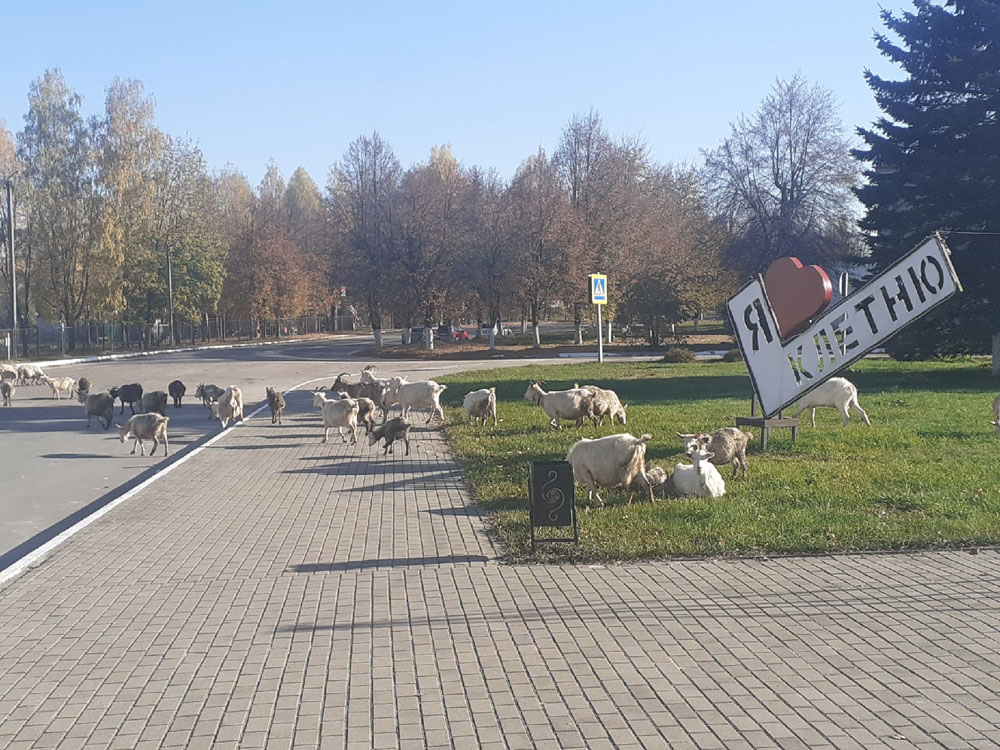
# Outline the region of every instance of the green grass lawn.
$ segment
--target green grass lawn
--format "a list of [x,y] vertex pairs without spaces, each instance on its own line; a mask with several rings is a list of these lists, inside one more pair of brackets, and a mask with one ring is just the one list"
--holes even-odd
[[[845,375],[859,387],[860,402],[872,419],[872,429],[855,419],[843,429],[836,409],[818,409],[816,429],[809,427],[807,413],[794,446],[788,430],[774,431],[766,454],[759,453],[759,436],[750,447],[748,480],[731,480],[731,467],[721,467],[728,488],[725,498],[658,500],[653,506],[639,496],[630,507],[624,490],[602,492],[608,507],[588,509],[585,489],[577,488],[580,546],[548,544],[533,555],[530,549],[526,490],[529,461],[562,459],[575,439],[619,433],[623,427],[549,429],[543,409],[522,400],[529,379],[545,379],[547,390],[571,387],[574,381],[613,388],[629,407],[627,432],[654,434],[646,457],[669,470],[683,458],[676,432],[694,432],[732,425],[736,416],[749,414],[751,386],[743,363],[708,362],[689,364],[632,363],[537,366],[465,373],[444,378],[447,430],[478,502],[486,508],[509,560],[607,561],[667,556],[752,555],[990,545],[1000,543],[1000,441],[989,424],[991,401],[1000,388],[983,361],[900,363],[889,360],[865,360]],[[474,429],[466,424],[460,401],[467,391],[496,385],[500,426]]]

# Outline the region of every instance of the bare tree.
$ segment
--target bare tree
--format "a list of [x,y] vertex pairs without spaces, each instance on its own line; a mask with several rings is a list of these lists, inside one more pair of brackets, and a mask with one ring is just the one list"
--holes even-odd
[[328,191],[331,225],[354,283],[363,295],[373,329],[376,345],[382,346],[382,320],[386,299],[391,262],[396,258],[392,230],[392,202],[400,181],[401,167],[389,145],[377,132],[369,136],[361,136],[351,143],[342,161],[332,168]]
[[851,145],[843,132],[832,91],[818,85],[811,85],[797,75],[789,81],[778,80],[753,117],[742,116],[731,125],[730,135],[714,150],[703,152],[709,197],[734,236],[729,260],[744,272],[762,272],[774,258],[794,253],[808,263],[848,254],[858,247],[852,188],[858,184],[859,167],[850,154]]

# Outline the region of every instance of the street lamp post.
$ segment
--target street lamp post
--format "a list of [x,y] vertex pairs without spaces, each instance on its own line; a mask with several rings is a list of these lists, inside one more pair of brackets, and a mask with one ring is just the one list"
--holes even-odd
[[167,265],[168,296],[169,306],[169,322],[171,334],[171,345],[175,345],[177,341],[175,334],[174,323],[174,309],[172,285],[172,263],[171,252],[169,243],[166,243]]
[[11,351],[17,351],[17,333],[16,266],[14,258],[14,223],[12,189],[12,178],[7,176],[6,181],[7,233],[8,259],[8,269],[10,284],[10,304],[12,331],[11,346]]

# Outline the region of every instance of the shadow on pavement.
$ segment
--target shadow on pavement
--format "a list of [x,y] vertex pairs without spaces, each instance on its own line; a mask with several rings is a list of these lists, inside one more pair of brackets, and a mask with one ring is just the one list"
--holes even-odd
[[289,566],[288,570],[297,573],[338,572],[389,567],[412,567],[416,566],[461,563],[483,563],[488,562],[489,558],[483,555],[455,555],[453,556],[438,556],[403,558],[373,559],[340,562],[336,563],[306,563]]

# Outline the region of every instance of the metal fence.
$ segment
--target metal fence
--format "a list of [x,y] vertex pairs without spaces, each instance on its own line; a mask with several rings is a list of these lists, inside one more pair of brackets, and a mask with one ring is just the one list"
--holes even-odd
[[280,340],[291,337],[357,330],[360,322],[352,315],[334,316],[327,315],[269,319],[233,319],[221,316],[196,323],[176,323],[172,332],[170,324],[93,321],[79,322],[73,326],[41,324],[26,328],[0,330],[0,356],[6,355],[6,359],[44,358],[65,355],[76,355],[155,350],[206,344]]

